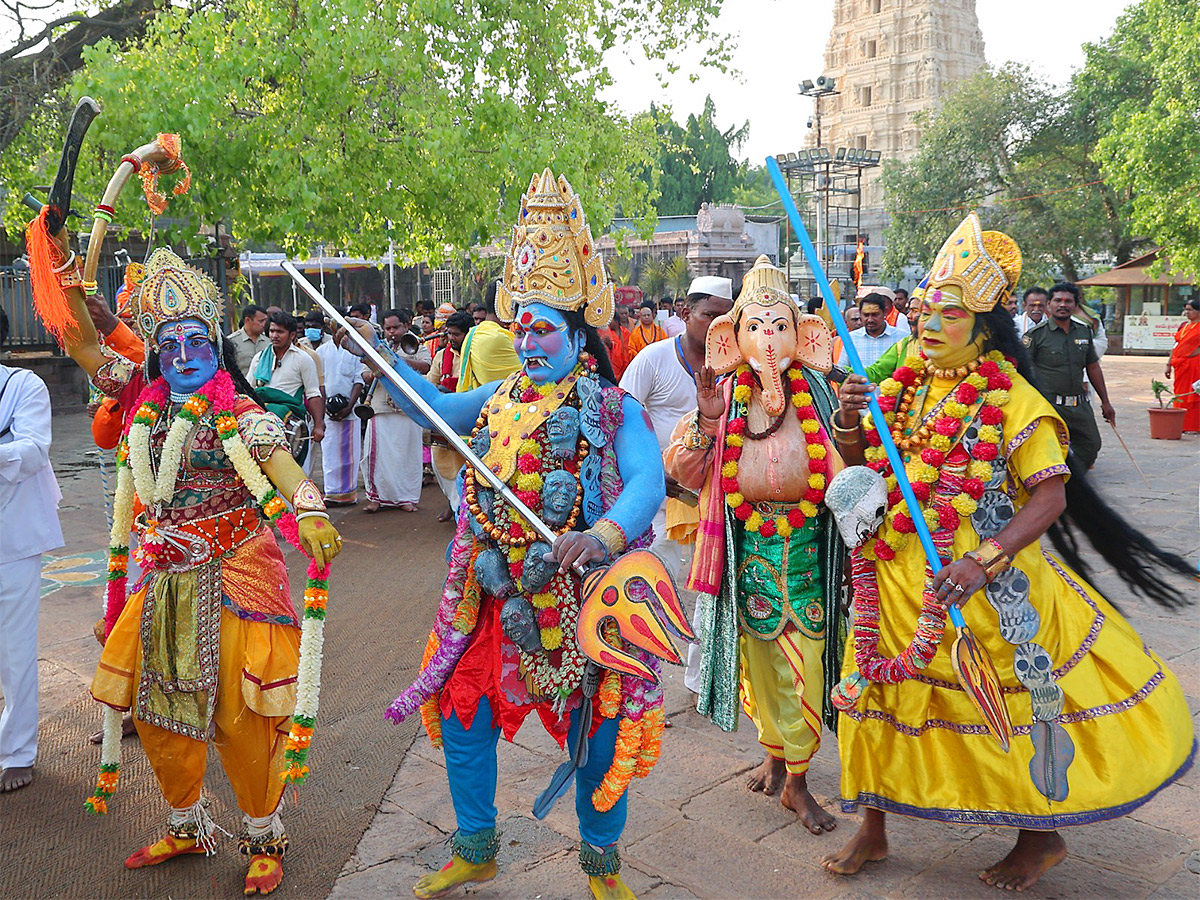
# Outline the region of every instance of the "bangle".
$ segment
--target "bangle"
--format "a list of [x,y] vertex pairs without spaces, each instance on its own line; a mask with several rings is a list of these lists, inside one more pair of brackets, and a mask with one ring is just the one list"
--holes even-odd
[[830,419],[830,422],[832,435],[838,443],[847,444],[856,444],[861,440],[862,435],[861,423],[857,423],[851,428],[843,428],[838,425],[836,415]]
[[291,505],[296,512],[307,511],[325,511],[326,507],[319,491],[311,480],[305,478],[297,486],[291,498]]
[[73,265],[76,261],[76,253],[71,250],[66,259],[60,266],[52,268],[52,272],[59,274],[63,273]]
[[622,551],[628,543],[623,529],[611,519],[601,518],[590,528],[583,532],[597,538],[604,544],[608,551],[608,555],[614,557]]
[[699,413],[697,412],[680,439],[685,449],[696,451],[706,451],[712,448],[715,442],[714,437],[702,431],[699,425]]
[[980,565],[983,570],[988,584],[992,583],[996,577],[1011,568],[1011,559],[1001,545],[995,539],[987,539],[981,543],[976,550],[969,551],[962,556],[966,559],[970,559]]
[[309,517],[317,517],[322,518],[328,521],[329,519],[327,512],[318,510],[310,510],[297,513],[294,517],[297,522]]

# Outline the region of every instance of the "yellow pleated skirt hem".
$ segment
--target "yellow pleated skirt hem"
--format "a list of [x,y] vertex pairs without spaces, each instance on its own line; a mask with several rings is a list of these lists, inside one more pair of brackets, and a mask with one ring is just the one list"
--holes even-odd
[[1054,831],[1060,828],[1090,824],[1122,817],[1129,814],[1155,797],[1158,793],[1188,772],[1194,763],[1197,750],[1197,741],[1193,740],[1191,749],[1187,757],[1177,770],[1155,788],[1140,797],[1111,807],[1082,811],[1037,815],[1005,811],[954,809],[914,806],[871,793],[861,792],[853,799],[841,798],[842,812],[852,814],[861,806],[877,809],[883,812],[959,825],[1010,827],[1038,831]]

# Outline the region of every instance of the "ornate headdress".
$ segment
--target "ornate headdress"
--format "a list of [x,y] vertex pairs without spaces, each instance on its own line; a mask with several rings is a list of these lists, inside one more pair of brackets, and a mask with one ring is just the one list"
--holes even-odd
[[527,302],[540,302],[564,311],[583,309],[585,321],[594,328],[608,325],[613,313],[613,289],[606,277],[602,261],[596,250],[578,197],[564,177],[556,178],[548,167],[540,175],[534,175],[527,192],[523,195],[511,244],[505,259],[504,273],[496,294],[496,314],[504,323],[513,321],[517,305]]
[[740,293],[728,316],[737,323],[745,306],[752,302],[767,306],[782,304],[788,305],[796,317],[800,314],[800,310],[788,291],[787,279],[784,272],[772,264],[766,255],[760,255],[743,279]]
[[1015,241],[1009,236],[997,231],[982,231],[978,216],[971,212],[947,239],[936,256],[928,281],[927,289],[932,290],[952,286],[962,291],[964,305],[974,313],[986,313],[1011,292],[1019,279],[1022,266],[1021,252]]
[[221,349],[222,342],[223,302],[217,285],[200,271],[188,265],[168,248],[159,248],[150,256],[140,291],[136,292],[132,300],[133,318],[149,352],[157,352],[157,332],[163,323],[194,318],[204,324],[210,339]]

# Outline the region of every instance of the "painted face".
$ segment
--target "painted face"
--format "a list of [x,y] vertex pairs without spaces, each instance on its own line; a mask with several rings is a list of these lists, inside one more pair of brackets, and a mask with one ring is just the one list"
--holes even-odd
[[973,338],[976,315],[963,305],[961,292],[956,286],[931,290],[927,293],[922,304],[919,325],[921,346],[927,357],[937,365],[945,367],[962,365],[979,355],[982,338]]
[[160,370],[172,393],[179,395],[190,395],[205,385],[217,372],[218,364],[215,344],[209,338],[205,326],[197,320],[187,319],[163,324],[156,333]]
[[585,340],[584,332],[578,329],[572,334],[562,312],[544,304],[530,303],[518,307],[514,325],[514,346],[525,372],[532,381],[541,384],[560,380],[570,373],[577,361]]
[[782,385],[782,377],[795,357],[797,334],[793,312],[787,305],[779,303],[767,306],[753,301],[742,309],[738,324],[737,345],[743,357],[758,376],[763,390],[763,402],[769,414],[778,415],[783,411],[786,401]]

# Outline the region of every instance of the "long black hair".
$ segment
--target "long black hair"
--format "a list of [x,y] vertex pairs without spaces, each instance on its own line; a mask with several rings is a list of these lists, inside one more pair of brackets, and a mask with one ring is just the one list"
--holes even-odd
[[[1046,531],[1049,540],[1066,564],[1090,582],[1094,571],[1081,554],[1079,538],[1080,533],[1133,592],[1169,609],[1177,609],[1192,603],[1194,599],[1164,577],[1170,574],[1196,580],[1196,569],[1183,557],[1159,547],[1146,535],[1126,522],[1095,488],[1087,475],[1087,468],[1068,450],[1067,463],[1071,476],[1065,483],[1066,507],[1060,518]],[[998,350],[1015,360],[1017,372],[1037,388],[1037,381],[1028,353],[1018,337],[1013,319],[999,305],[990,312],[976,315],[976,334],[985,333],[984,351]]]
[[[262,406],[262,401],[251,386],[240,368],[233,344],[227,341],[221,341],[221,360],[222,366],[230,375],[237,393],[246,396],[258,405]],[[158,355],[147,347],[146,370],[150,381],[157,380],[161,373]],[[268,348],[265,352],[273,352]]]
[[593,356],[597,362],[597,375],[615,385],[617,381],[607,350],[596,328],[586,323],[583,310],[569,310],[562,312],[566,322],[571,331],[582,330],[585,334],[585,341],[584,350]]

